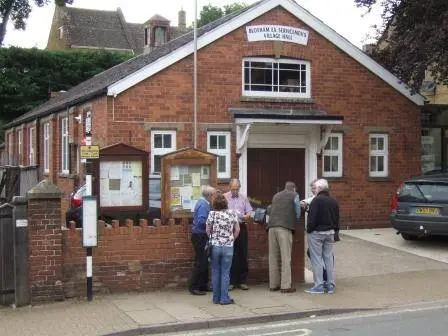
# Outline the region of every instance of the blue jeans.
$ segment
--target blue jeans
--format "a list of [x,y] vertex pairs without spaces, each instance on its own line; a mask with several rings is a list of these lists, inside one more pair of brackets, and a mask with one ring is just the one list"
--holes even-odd
[[230,281],[230,269],[232,264],[233,252],[233,246],[215,246],[215,244],[212,248],[211,264],[212,274],[213,300],[213,303],[228,303],[230,299],[228,293],[228,289]]

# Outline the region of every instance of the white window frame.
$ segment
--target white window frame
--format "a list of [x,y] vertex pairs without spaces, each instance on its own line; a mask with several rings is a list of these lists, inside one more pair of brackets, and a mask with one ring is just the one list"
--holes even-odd
[[[174,130],[155,130],[151,131],[151,166],[150,173],[151,177],[161,177],[161,172],[154,172],[154,159],[155,155],[164,155],[168,153],[172,152],[176,150],[176,131]],[[154,142],[155,135],[167,135],[167,134],[171,135],[171,147],[169,148],[156,148],[154,147],[155,141]]]
[[21,163],[23,151],[23,129],[19,129],[18,132],[18,164],[20,165]]
[[[325,177],[343,177],[343,133],[331,133],[328,139],[327,144],[334,138],[338,139],[338,150],[330,149],[322,149],[322,175]],[[325,171],[325,156],[332,157],[338,157],[338,162],[337,171]]]
[[43,126],[44,132],[43,150],[44,154],[43,152],[44,173],[49,173],[50,159],[50,126],[49,122],[45,123],[44,124],[44,128]]
[[35,146],[35,132],[36,128],[34,127],[30,127],[29,130],[29,154],[29,165],[31,166],[36,164],[36,160],[35,153],[36,153]]
[[[248,57],[242,59],[242,93],[244,96],[261,97],[299,98],[306,99],[311,97],[311,62],[302,60],[282,59],[269,58],[255,57]],[[305,77],[306,83],[306,90],[304,93],[300,92],[281,92],[259,91],[245,90],[245,61],[254,62],[266,62],[286,64],[297,64],[306,66],[306,73]]]
[[[388,158],[389,154],[388,143],[389,136],[388,134],[372,133],[370,134],[369,135],[369,176],[372,177],[387,177],[388,175]],[[371,168],[371,159],[373,156],[380,157],[384,157],[384,170],[382,171],[372,171]],[[379,139],[383,139],[384,146],[384,150],[377,150],[379,149],[373,150],[371,148],[371,143],[373,138]]]
[[68,123],[68,119],[68,117],[61,118],[61,170],[62,174],[69,174],[69,136]]
[[[231,132],[227,131],[208,131],[207,134],[207,151],[216,155],[225,157],[225,172],[219,172],[219,162],[217,157],[217,179],[231,178]],[[210,137],[212,136],[225,136],[225,140],[226,148],[224,149],[211,149],[211,144]]]

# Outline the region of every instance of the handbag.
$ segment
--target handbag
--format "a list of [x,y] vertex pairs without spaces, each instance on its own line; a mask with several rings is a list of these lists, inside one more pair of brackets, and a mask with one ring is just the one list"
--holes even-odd
[[[207,241],[204,248],[205,254],[208,259],[210,259],[212,254],[212,249],[213,245],[211,243],[211,238],[213,231],[213,225],[212,225],[210,234],[210,238]],[[213,222],[214,223],[216,217],[216,213],[214,213]]]
[[207,258],[211,258],[212,250],[212,245],[210,241],[211,240],[208,240],[205,245],[205,253]]

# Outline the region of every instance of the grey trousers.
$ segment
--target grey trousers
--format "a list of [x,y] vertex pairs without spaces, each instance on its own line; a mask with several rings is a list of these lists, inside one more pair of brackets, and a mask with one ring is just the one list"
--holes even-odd
[[334,268],[333,259],[333,254],[334,234],[326,234],[313,231],[312,233],[308,233],[307,238],[308,246],[310,253],[311,264],[313,269],[313,278],[315,287],[322,286],[323,284],[323,269],[325,265],[325,267],[327,274],[327,282],[335,285],[333,272]]
[[[287,289],[291,288],[292,283],[291,276],[291,264],[292,242],[293,242],[292,235],[292,231],[281,227],[269,228],[268,238],[269,242],[269,288],[276,288]],[[281,261],[281,274],[280,272],[279,261]]]

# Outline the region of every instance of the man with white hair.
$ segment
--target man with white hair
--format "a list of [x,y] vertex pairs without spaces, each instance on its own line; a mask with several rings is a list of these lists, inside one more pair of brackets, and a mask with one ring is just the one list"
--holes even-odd
[[[335,232],[339,231],[339,207],[338,203],[334,198],[330,196],[328,189],[329,189],[327,180],[323,179],[318,179],[314,184],[316,195],[310,205],[307,226],[307,239],[313,271],[314,286],[304,291],[311,294],[321,294],[326,293],[333,294],[335,290],[335,283],[333,273],[334,264],[333,263],[333,250],[334,236]],[[325,266],[327,274],[327,283],[324,285],[323,276],[323,270]]]
[[197,201],[194,209],[192,230],[191,239],[195,254],[194,264],[193,268],[192,275],[189,281],[189,290],[192,295],[205,295],[208,288],[208,282],[209,278],[208,273],[208,259],[205,250],[205,246],[208,239],[208,236],[206,232],[206,223],[210,210],[210,204],[215,191],[213,187],[207,185],[202,187],[202,197]]

